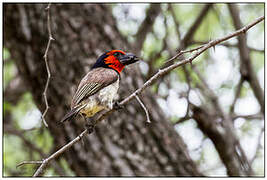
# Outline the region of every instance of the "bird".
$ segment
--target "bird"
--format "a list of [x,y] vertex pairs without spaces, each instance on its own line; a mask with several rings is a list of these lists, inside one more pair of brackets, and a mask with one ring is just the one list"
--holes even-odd
[[90,71],[82,78],[79,84],[77,89],[72,98],[71,105],[71,110],[64,116],[60,122],[64,122],[70,120],[74,118],[79,114],[87,120],[87,124],[86,125],[91,127],[89,119],[97,114],[103,110],[108,110],[112,109],[114,104],[116,105],[116,108],[119,108],[117,103],[113,103],[114,98],[118,93],[120,78],[121,80],[120,74],[125,66],[132,64],[140,60],[137,56],[131,53],[127,53],[121,50],[111,50],[107,51],[100,56],[92,67]]

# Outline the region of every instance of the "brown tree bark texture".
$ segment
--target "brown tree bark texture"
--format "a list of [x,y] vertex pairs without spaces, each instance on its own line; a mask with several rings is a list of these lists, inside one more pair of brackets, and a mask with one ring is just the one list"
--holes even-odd
[[[79,142],[63,154],[71,168],[79,176],[117,176],[121,175],[126,176],[168,175],[185,176],[200,176],[195,164],[190,158],[185,144],[172,125],[156,103],[154,94],[148,90],[142,96],[143,100],[150,112],[152,123],[147,126],[145,125],[146,117],[144,111],[136,101],[128,104],[125,109],[115,113],[97,126],[95,132],[83,139],[84,144]],[[50,132],[54,138],[55,149],[58,149],[77,136],[84,128],[84,123],[81,119],[62,125],[58,123],[68,110],[72,96],[81,78],[90,68],[100,54],[107,50],[116,49],[123,49],[130,52],[129,46],[116,27],[116,22],[111,13],[111,5],[91,4],[52,4],[51,9],[52,34],[55,39],[52,43],[48,55],[48,59],[52,77],[47,91],[48,101],[50,108],[46,116]],[[42,94],[46,83],[47,74],[43,57],[48,39],[45,4],[4,4],[4,46],[9,49],[19,71],[38,108],[43,112],[45,105]],[[133,65],[123,71],[121,76],[122,80],[119,88],[120,99],[124,98],[144,83],[137,65]]]

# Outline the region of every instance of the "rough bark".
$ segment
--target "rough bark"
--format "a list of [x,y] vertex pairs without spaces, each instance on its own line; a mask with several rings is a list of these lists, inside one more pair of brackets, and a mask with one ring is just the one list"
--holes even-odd
[[[148,90],[142,96],[144,102],[150,111],[152,124],[145,126],[145,115],[143,110],[137,102],[132,102],[123,110],[112,115],[104,122],[98,125],[95,132],[83,139],[84,144],[77,143],[63,155],[71,168],[78,176],[115,176],[119,175],[128,176],[166,175],[187,176],[200,176],[195,164],[189,157],[186,146],[171,124],[160,109],[155,100],[155,96]],[[48,59],[52,75],[52,78],[47,91],[48,101],[50,108],[46,116],[46,120],[49,125],[49,130],[54,139],[55,149],[59,148],[74,138],[85,128],[82,120],[77,120],[60,126],[58,122],[68,110],[73,93],[79,81],[102,52],[112,49],[122,49],[129,51],[127,43],[117,30],[116,23],[110,12],[110,7],[99,4],[73,4],[62,5],[53,3],[51,7],[52,33],[55,39],[52,43],[48,55]],[[42,94],[45,86],[47,75],[43,55],[46,47],[48,36],[46,25],[46,19],[45,4],[4,4],[4,46],[9,49],[25,85],[32,94],[37,106],[43,113],[45,106]],[[137,64],[129,68],[125,69],[121,77],[122,79],[119,94],[121,100],[144,83]]]

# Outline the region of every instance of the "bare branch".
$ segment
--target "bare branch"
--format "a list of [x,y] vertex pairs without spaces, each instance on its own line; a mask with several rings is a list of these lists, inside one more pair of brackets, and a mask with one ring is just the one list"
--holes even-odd
[[[147,81],[146,81],[142,87],[138,89],[133,93],[125,99],[119,103],[119,105],[123,105],[127,103],[135,97],[135,95],[140,94],[145,89],[151,85],[157,80],[164,75],[168,73],[174,69],[178,67],[191,62],[192,61],[206,50],[218,44],[231,38],[239,35],[245,32],[260,22],[264,20],[264,16],[258,18],[253,22],[237,31],[234,32],[226,36],[212,41],[207,44],[201,46],[202,48],[197,51],[194,55],[189,58],[186,59],[178,62],[167,67],[162,69],[159,69],[159,71]],[[97,123],[98,122],[104,119],[106,116],[114,111],[114,109],[108,111],[97,119]],[[172,60],[175,56],[177,58],[179,53],[178,54],[171,58]]]
[[[264,15],[253,22],[239,30],[226,36],[212,41],[205,45],[201,46],[203,48],[201,48],[191,57],[187,59],[180,61],[165,68],[161,69],[160,68],[158,73],[157,73],[144,83],[143,86],[138,89],[118,104],[121,105],[125,105],[148,87],[152,85],[154,83],[160,78],[164,75],[169,73],[170,72],[174,69],[178,67],[191,62],[192,61],[206,50],[213,46],[229,39],[236,36],[240,35],[240,34],[245,32],[252,27],[258,23],[264,20]],[[86,128],[82,133],[70,142],[57,151],[47,158],[43,160],[41,165],[37,170],[33,176],[35,177],[41,175],[47,166],[49,162],[60,155],[68,149],[73,145],[82,139],[82,138],[85,134],[90,133]],[[102,120],[116,110],[114,109],[108,111],[103,114],[96,120],[95,124],[99,123]]]
[[47,80],[43,94],[43,95],[45,102],[46,108],[43,114],[42,115],[42,120],[45,126],[48,127],[48,125],[45,119],[45,116],[49,108],[49,106],[47,98],[47,91],[51,76],[50,70],[48,62],[48,57],[47,59],[49,49],[50,47],[51,41],[55,39],[52,36],[51,30],[50,15],[50,7],[51,3],[49,3],[45,10],[47,11],[47,27],[49,35],[48,43],[46,48],[44,56],[43,55],[45,62],[46,66],[47,74],[48,75]]
[[181,34],[179,30],[179,23],[175,15],[174,9],[172,5],[170,4],[168,4],[168,8],[170,11],[172,15],[174,21],[176,33],[178,37],[178,38],[181,42]]
[[141,100],[138,96],[139,95],[135,95],[135,97],[140,104],[144,110],[146,114],[147,120],[146,122],[149,123],[151,123],[148,110],[147,109]]
[[201,11],[199,15],[189,30],[183,38],[181,42],[181,44],[179,48],[180,49],[184,49],[182,48],[187,47],[188,44],[192,38],[194,33],[195,33],[196,30],[199,26],[204,18],[207,14],[209,10],[212,6],[212,4],[210,3],[206,5],[205,6]]
[[[188,45],[197,29],[203,20],[204,18],[207,14],[210,8],[211,6],[212,8],[212,4],[207,4],[201,11],[200,13],[192,25],[183,38],[180,42],[180,47],[179,45],[178,52],[180,52],[176,55],[177,57],[174,56],[174,57],[168,60],[165,64],[174,60],[183,54],[187,52],[181,52],[181,50],[188,46]],[[178,33],[178,37],[180,33],[178,27],[176,27],[176,32]],[[178,21],[177,21],[175,16],[173,13],[173,17],[176,22],[175,24],[177,25]],[[189,52],[193,52],[195,50],[188,50],[188,52]],[[180,36],[179,39],[181,38]],[[180,53],[182,54],[179,54]]]
[[134,46],[134,53],[136,53],[140,51],[142,49],[143,45],[143,44],[148,33],[152,30],[154,22],[154,21],[159,14],[160,12],[160,4],[151,4],[151,6],[148,10],[146,14],[147,14],[146,17],[140,26],[139,30],[138,31],[135,36],[136,38],[136,40]]
[[181,51],[173,57],[167,61],[166,60],[165,64],[170,62],[171,61],[175,60],[176,59],[182,55],[186,53],[191,53],[204,47],[206,45],[202,45],[200,46],[192,49]]
[[[246,35],[243,35],[238,37],[238,45],[240,57],[241,64],[240,66],[240,70],[241,74],[245,80],[249,82],[250,85],[252,90],[261,107],[261,111],[264,115],[265,110],[264,95],[263,91],[260,85],[252,66],[248,48],[247,46],[247,42]],[[234,4],[228,4],[230,12],[231,13],[235,28],[238,29],[243,26],[240,18],[239,15],[239,11],[238,7]],[[244,29],[244,33],[246,32]]]
[[264,132],[264,128],[265,127],[261,128],[257,141],[257,144],[255,153],[253,157],[251,158],[250,162],[251,166],[254,161],[256,159],[258,150],[262,147],[261,144],[261,138]]
[[263,115],[261,114],[263,113],[255,113],[257,114],[245,115],[235,115],[231,118],[234,120],[236,120],[238,118],[243,118],[247,120],[260,119],[264,119]]
[[[229,48],[233,47],[237,48],[238,46],[238,44],[231,44],[227,42],[222,43],[220,45],[227,47],[231,47]],[[263,49],[258,49],[253,47],[249,47],[247,48],[251,51],[260,52],[258,53],[263,53],[266,51]],[[208,42],[204,41],[190,41],[189,45],[190,44],[205,44]]]
[[241,91],[242,86],[244,81],[244,79],[241,75],[241,78],[237,86],[237,87],[234,99],[232,105],[230,107],[230,114],[233,114],[235,105],[237,101],[238,97],[239,98]]
[[89,133],[87,129],[85,129],[82,133],[70,142],[57,151],[47,158],[43,160],[41,165],[36,171],[33,176],[34,177],[40,176],[43,172],[44,170],[47,166],[49,162],[53,159],[54,159],[64,152],[68,149],[74,144],[81,140],[84,135],[88,133]]
[[17,168],[23,165],[30,164],[42,164],[43,161],[24,161],[20,163],[15,167]]

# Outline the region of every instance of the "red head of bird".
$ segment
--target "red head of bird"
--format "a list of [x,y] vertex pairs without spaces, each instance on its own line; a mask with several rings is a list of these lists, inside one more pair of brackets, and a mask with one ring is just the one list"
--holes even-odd
[[129,53],[126,53],[120,50],[113,50],[106,52],[99,57],[96,62],[91,69],[99,67],[110,68],[118,72],[119,73],[122,71],[125,66],[136,62],[140,59],[139,58],[133,54]]

